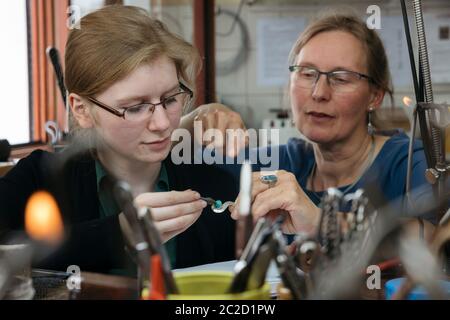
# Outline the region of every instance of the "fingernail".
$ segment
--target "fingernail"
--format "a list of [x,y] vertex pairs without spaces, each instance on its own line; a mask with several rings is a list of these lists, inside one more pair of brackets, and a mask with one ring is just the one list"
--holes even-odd
[[194,192],[194,197],[196,198],[200,198],[200,194],[198,192]]
[[207,202],[203,200],[201,201],[202,203],[202,208],[205,208],[207,206]]

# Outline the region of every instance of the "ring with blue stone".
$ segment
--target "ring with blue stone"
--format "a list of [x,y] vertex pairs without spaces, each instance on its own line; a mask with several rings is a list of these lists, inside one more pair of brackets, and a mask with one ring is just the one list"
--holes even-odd
[[276,175],[272,174],[268,175],[264,175],[260,177],[260,181],[263,183],[268,185],[269,187],[270,188],[274,186],[277,183],[278,179]]
[[222,201],[220,200],[216,200],[214,203],[214,207],[217,209],[221,207],[222,205]]

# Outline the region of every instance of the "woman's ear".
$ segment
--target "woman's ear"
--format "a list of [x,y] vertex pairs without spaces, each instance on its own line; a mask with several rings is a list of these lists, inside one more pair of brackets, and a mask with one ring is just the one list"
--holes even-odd
[[372,89],[371,98],[369,105],[370,107],[374,109],[378,109],[382,104],[385,95],[385,91],[381,89],[377,88]]
[[72,112],[80,127],[85,128],[85,129],[94,127],[94,120],[90,111],[83,98],[78,95],[72,92],[69,96],[69,101],[71,108]]

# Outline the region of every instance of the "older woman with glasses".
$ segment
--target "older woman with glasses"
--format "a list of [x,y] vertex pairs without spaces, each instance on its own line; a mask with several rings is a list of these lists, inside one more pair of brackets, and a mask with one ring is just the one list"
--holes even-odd
[[[168,156],[172,146],[171,135],[179,126],[182,115],[193,100],[193,84],[200,67],[200,58],[193,46],[167,30],[162,23],[151,18],[143,9],[127,6],[108,6],[81,18],[81,29],[74,29],[70,32],[66,47],[65,66],[65,79],[71,110],[71,145],[63,153],[57,155],[37,150],[24,159],[0,181],[0,234],[7,238],[6,231],[23,230],[25,205],[31,194],[40,189],[48,190],[57,197],[68,232],[61,250],[39,266],[64,270],[71,265],[78,265],[82,271],[113,272],[132,273],[131,262],[125,254],[120,224],[121,211],[111,190],[110,177],[129,183],[138,206],[151,207],[154,220],[168,251],[173,268],[234,259],[234,221],[227,215],[215,215],[200,197],[229,198],[237,196],[236,183],[230,176],[209,166],[175,165]],[[64,161],[60,167],[61,157]]]
[[[272,188],[260,181],[260,173],[254,173],[253,213],[256,217],[283,212],[289,212],[285,228],[286,233],[314,232],[319,224],[320,210],[318,206],[325,190],[332,187],[337,188],[344,194],[355,192],[359,188],[364,188],[366,183],[375,179],[388,202],[402,199],[405,193],[408,147],[409,138],[403,133],[392,136],[384,136],[376,132],[377,123],[373,113],[381,106],[386,93],[392,98],[392,91],[387,57],[382,42],[374,30],[368,29],[364,22],[354,16],[337,14],[322,18],[308,26],[295,43],[290,55],[290,72],[289,93],[294,121],[298,129],[308,141],[291,139],[287,145],[280,147],[280,170],[277,174],[278,181]],[[426,163],[421,142],[414,143],[412,189],[422,187],[423,194],[432,193],[424,177]],[[427,216],[433,222],[433,216]]]
[[[271,147],[272,152],[279,152],[279,163],[270,165],[279,169],[271,184],[261,178],[261,172],[255,172],[253,176],[252,211],[255,217],[288,213],[284,228],[285,233],[312,232],[317,230],[320,214],[319,204],[325,190],[332,187],[337,188],[344,194],[355,192],[358,188],[364,188],[369,181],[375,180],[387,201],[401,203],[405,193],[409,138],[403,132],[389,137],[376,132],[377,120],[374,116],[374,111],[380,108],[386,93],[393,98],[387,57],[382,43],[376,32],[367,28],[364,22],[352,15],[336,14],[319,19],[307,27],[293,46],[289,59],[290,68],[289,94],[293,118],[297,128],[307,140],[291,139],[286,145]],[[411,200],[413,207],[421,204],[419,196],[431,194],[431,188],[425,180],[426,162],[421,142],[415,141],[414,146],[411,187],[416,192]],[[211,110],[197,110],[203,120],[211,116]],[[239,205],[235,205],[231,215],[236,218]],[[425,216],[431,221],[435,221],[433,214]],[[263,167],[257,164],[253,167],[258,171]],[[399,216],[404,212],[397,206]]]

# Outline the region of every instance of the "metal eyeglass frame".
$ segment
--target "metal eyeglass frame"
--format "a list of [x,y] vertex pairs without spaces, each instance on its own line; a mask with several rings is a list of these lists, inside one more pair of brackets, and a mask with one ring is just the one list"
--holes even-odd
[[193,91],[185,85],[179,81],[179,85],[182,90],[185,90],[176,93],[163,99],[158,103],[154,104],[149,102],[140,103],[136,105],[130,107],[122,111],[122,112],[99,101],[91,97],[87,97],[88,100],[99,107],[113,114],[126,120],[125,115],[128,109],[132,108],[139,105],[145,104],[149,104],[152,108],[149,114],[153,114],[154,111],[157,105],[162,105],[164,109],[166,109],[166,105],[165,104],[167,100],[176,96],[180,94],[185,93],[189,94],[189,99],[192,99],[193,95]]
[[363,78],[367,79],[370,83],[375,83],[372,77],[368,76],[368,75],[353,71],[347,70],[338,70],[326,72],[321,71],[315,68],[311,67],[296,65],[293,65],[289,66],[289,71],[292,72],[296,72],[301,68],[305,68],[313,70],[317,72],[318,74],[311,88],[313,88],[317,83],[321,75],[325,75],[327,80],[327,82],[330,86],[330,80],[329,75],[334,74],[345,73],[349,73],[357,75],[361,78]]

